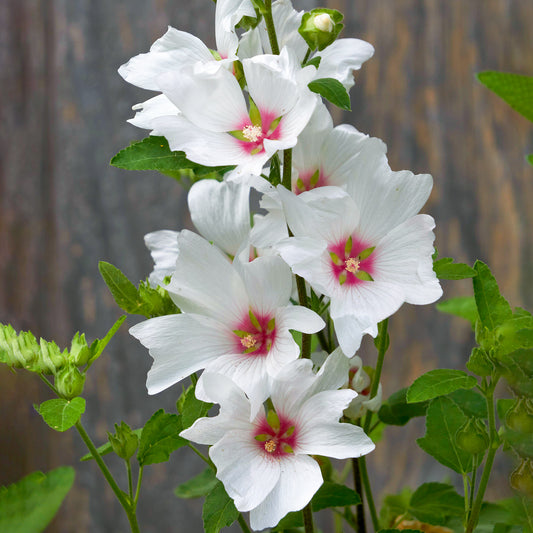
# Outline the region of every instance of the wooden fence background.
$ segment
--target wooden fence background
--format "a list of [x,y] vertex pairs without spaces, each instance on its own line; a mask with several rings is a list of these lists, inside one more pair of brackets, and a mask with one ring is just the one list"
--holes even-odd
[[[0,13],[0,321],[66,345],[78,329],[91,338],[102,335],[120,314],[97,271],[98,260],[110,261],[135,280],[144,278],[152,266],[142,239],[144,234],[157,229],[190,227],[183,190],[169,178],[149,173],[132,173],[109,167],[107,162],[120,149],[145,134],[124,122],[131,116],[130,105],[148,98],[146,93],[123,82],[115,69],[133,55],[145,51],[170,25],[192,32],[213,46],[213,2],[207,0],[1,0]],[[437,220],[437,245],[441,253],[470,263],[478,257],[489,263],[512,304],[533,307],[533,248],[530,230],[533,217],[533,170],[523,157],[533,151],[533,130],[530,124],[474,80],[475,72],[491,69],[533,75],[533,2],[526,0],[329,0],[326,5],[346,13],[345,35],[366,39],[376,47],[375,57],[362,68],[352,93],[353,113],[334,116],[386,141],[392,168],[432,173],[436,183],[427,209]],[[75,486],[48,532],[120,532],[129,530],[121,510],[93,463],[77,463],[84,450],[76,433],[55,434],[45,426],[31,406],[50,396],[35,376],[0,368],[0,484],[10,483],[35,470],[73,463],[78,468]],[[113,423],[122,420],[139,427],[160,406],[172,411],[179,387],[148,398],[144,383],[151,359],[123,328],[90,374],[85,393],[89,405],[83,420],[96,441],[103,442]],[[405,306],[391,321],[392,346],[382,381],[386,396],[437,365],[459,368],[469,355],[472,337],[467,325],[428,308]],[[147,467],[139,517],[144,532],[201,532],[201,502],[175,500],[171,489],[203,467],[184,449],[171,458],[170,467]],[[443,471],[419,451],[413,441],[424,429],[413,421],[406,431],[391,431],[368,460],[377,492],[395,491],[423,480],[441,480]],[[469,282],[445,283],[447,297],[469,293]],[[495,480],[505,483],[507,465],[500,465]],[[370,364],[374,355],[367,342],[363,350]],[[317,3],[296,1],[296,7],[315,7]]]

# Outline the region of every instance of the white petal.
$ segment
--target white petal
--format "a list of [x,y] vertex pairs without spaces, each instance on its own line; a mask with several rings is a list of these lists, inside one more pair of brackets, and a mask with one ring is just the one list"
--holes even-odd
[[226,435],[210,449],[209,455],[217,467],[217,477],[222,481],[229,496],[233,498],[237,509],[241,511],[247,511],[261,504],[272,490],[280,478],[280,466],[279,462],[268,457],[261,449],[261,443],[254,440],[253,433],[253,426],[250,425],[250,429],[246,431],[228,431]]
[[154,269],[149,278],[150,286],[155,287],[158,285],[164,285],[164,278],[171,275],[175,271],[175,266],[179,251],[178,246],[178,232],[167,230],[161,230],[144,235],[144,240],[145,244],[150,251],[154,262]]
[[191,314],[177,314],[153,318],[140,323],[129,329],[130,334],[136,338],[147,348],[154,361],[147,378],[148,394],[156,394],[206,366],[210,362],[231,350],[232,346],[221,325],[209,317]]
[[215,132],[226,132],[242,129],[244,123],[249,123],[249,118],[243,94],[235,77],[217,61],[214,65],[197,63],[193,66],[184,67],[178,70],[170,71],[160,75],[157,80],[160,89],[182,112],[190,121],[200,128]]
[[163,116],[176,116],[180,113],[177,107],[164,95],[160,94],[142,103],[135,105],[132,109],[136,111],[135,117],[127,121],[137,127],[145,129],[154,129],[154,119]]
[[250,0],[220,0],[216,2],[215,23],[215,35],[217,47],[217,51],[224,57],[229,58],[235,58],[235,56],[239,40],[234,28],[244,16],[253,17],[257,16]]
[[372,45],[362,40],[349,38],[350,39],[338,39],[324,50],[314,55],[322,58],[316,74],[316,79],[325,78],[334,78],[338,80],[349,90],[354,85],[353,70],[358,70],[364,62],[371,58],[374,53],[374,49]]
[[295,54],[299,61],[303,61],[308,46],[305,41],[297,31],[301,23],[301,19],[303,15],[303,11],[296,11],[289,0],[278,0],[272,4],[272,13],[277,36],[280,49],[287,48],[291,49]]
[[313,496],[323,483],[323,479],[318,463],[310,457],[305,455],[291,455],[278,460],[281,470],[281,474],[278,482],[274,488],[260,505],[250,511],[250,517],[251,529],[258,530],[275,526],[287,513],[300,510],[307,505]]
[[292,305],[278,310],[276,317],[276,324],[285,328],[305,333],[315,333],[325,327],[325,323],[319,315],[310,309],[297,305]]
[[178,246],[180,251],[176,264],[176,269],[167,290],[180,309],[186,312],[195,312],[208,315],[228,324],[239,323],[248,312],[248,299],[241,279],[227,258],[218,248],[199,236],[189,231],[183,230],[178,237]]
[[250,230],[250,222],[249,199],[250,189],[247,185],[228,182],[219,182],[215,180],[200,180],[191,187],[187,198],[192,221],[202,236],[211,241],[227,253],[235,256],[242,242],[247,236]]

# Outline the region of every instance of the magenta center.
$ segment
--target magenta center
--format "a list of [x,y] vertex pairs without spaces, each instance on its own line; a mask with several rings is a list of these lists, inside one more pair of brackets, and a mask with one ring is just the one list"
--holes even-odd
[[276,330],[274,316],[264,315],[250,310],[249,314],[244,317],[234,330],[235,338],[235,351],[244,355],[263,356],[267,355],[275,341],[276,337]]
[[238,139],[239,144],[249,153],[253,155],[260,153],[264,151],[263,143],[265,139],[274,140],[278,140],[281,135],[281,122],[276,114],[265,110],[260,110],[261,124],[254,125],[250,120],[248,120],[239,125],[239,130],[242,131],[245,140]]
[[370,244],[359,239],[356,235],[351,235],[351,248],[347,244],[349,238],[340,241],[328,247],[328,251],[332,257],[330,263],[330,267],[333,274],[339,283],[350,286],[362,284],[366,281],[360,278],[356,275],[362,271],[367,273],[372,277],[375,271],[374,263],[375,261],[375,256],[372,252],[368,257],[364,258],[358,257],[362,252],[370,248]]
[[303,192],[311,190],[318,187],[328,186],[328,181],[322,169],[318,169],[314,171],[308,170],[300,172],[297,179],[293,183],[293,192],[297,195]]
[[277,418],[279,421],[279,427],[272,427],[265,417],[257,424],[254,433],[254,438],[259,448],[270,456],[275,457],[284,456],[293,453],[297,443],[297,434],[296,425],[289,419],[278,413]]

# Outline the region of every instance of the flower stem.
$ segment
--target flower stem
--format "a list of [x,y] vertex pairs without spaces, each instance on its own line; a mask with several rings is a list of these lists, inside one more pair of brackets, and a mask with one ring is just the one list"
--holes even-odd
[[370,483],[366,466],[366,460],[364,456],[359,458],[359,465],[365,493],[367,501],[371,516],[373,527],[376,532],[379,530],[379,523],[375,505],[373,499]]
[[304,529],[305,533],[314,533],[314,528],[312,510],[311,503],[308,503],[303,509],[302,511],[304,524]]
[[355,506],[357,521],[357,529],[358,533],[366,533],[366,527],[364,509],[364,500],[363,502],[364,493],[361,481],[361,475],[359,462],[361,458],[352,458],[352,466],[355,492],[361,497],[361,502]]
[[142,482],[143,470],[144,466],[140,466],[138,474],[137,485],[135,494],[133,502],[134,507],[136,507],[139,497],[141,484]]
[[132,533],[140,533],[135,511],[135,506],[128,499],[119,487],[95,446],[79,420],[75,425],[75,426],[82,439],[91,453],[101,471],[126,513],[129,521]]
[[287,190],[292,190],[292,149],[287,149],[283,151],[283,169],[282,184]]
[[267,32],[273,55],[279,55],[280,52],[273,20],[272,13],[272,0],[265,0],[265,6],[266,10],[264,16]]
[[306,53],[306,54],[302,62],[302,66],[304,66],[312,52],[311,48],[309,46]]
[[190,448],[205,462],[210,466],[213,468],[214,466],[211,460],[201,452],[195,446],[189,442],[187,444],[189,448]]
[[243,517],[240,513],[237,520],[241,528],[244,533],[251,533],[251,531]]
[[477,525],[485,491],[487,487],[495,457],[497,451],[500,443],[496,428],[495,421],[494,396],[494,390],[499,378],[495,377],[485,391],[485,396],[487,405],[489,426],[489,449],[481,477],[479,486],[466,529],[466,533],[471,533]]
[[129,494],[130,502],[134,501],[133,489],[132,472],[131,465],[131,461],[128,459],[126,462],[127,471],[128,483],[128,490]]

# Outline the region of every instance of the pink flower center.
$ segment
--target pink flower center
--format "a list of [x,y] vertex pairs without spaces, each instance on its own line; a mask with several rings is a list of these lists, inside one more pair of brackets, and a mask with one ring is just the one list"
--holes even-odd
[[235,351],[244,355],[263,356],[267,355],[275,341],[276,336],[275,317],[268,315],[264,315],[255,312],[250,308],[249,313],[241,320],[233,331],[235,338]]
[[276,114],[265,110],[258,110],[259,115],[252,123],[252,119],[248,120],[241,124],[236,132],[231,133],[237,137],[239,143],[246,151],[252,155],[260,153],[264,151],[263,143],[265,139],[274,140],[278,140],[281,136],[281,121],[282,117],[276,116]]
[[275,457],[284,456],[293,453],[297,443],[297,436],[296,425],[289,419],[283,416],[270,411],[267,417],[264,417],[256,426],[254,433],[254,438],[259,448],[270,456]]
[[318,169],[315,171],[304,171],[300,172],[298,178],[293,183],[293,192],[297,195],[301,193],[318,187],[322,187],[328,185],[328,181],[326,176],[324,174],[322,169]]
[[373,281],[373,275],[375,272],[375,255],[373,254],[374,248],[360,239],[355,235],[351,235],[348,239],[339,241],[328,248],[331,260],[330,264],[332,273],[340,284],[349,286],[356,285],[369,281]]

